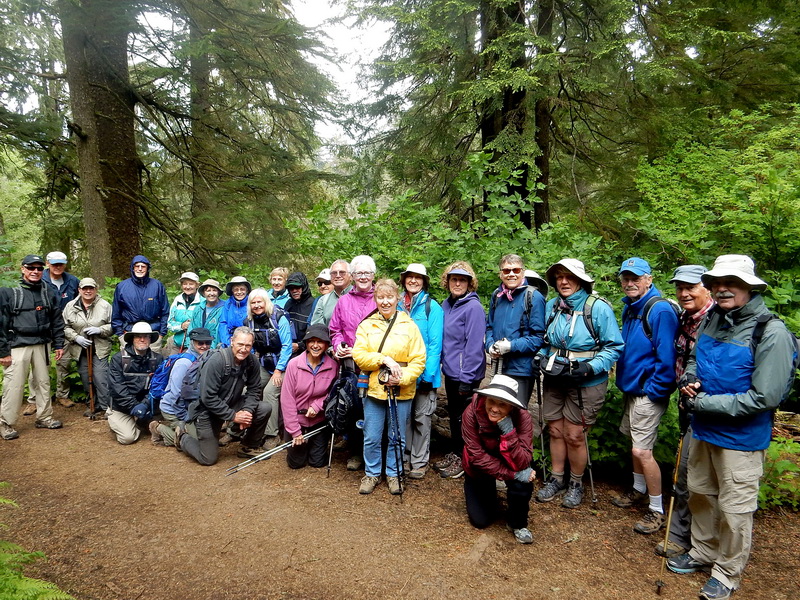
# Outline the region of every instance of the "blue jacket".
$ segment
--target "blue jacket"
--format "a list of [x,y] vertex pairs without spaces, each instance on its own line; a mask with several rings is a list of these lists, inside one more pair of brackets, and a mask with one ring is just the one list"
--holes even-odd
[[473,383],[484,378],[486,367],[486,358],[484,350],[484,339],[486,328],[486,315],[477,294],[473,291],[453,302],[451,296],[442,303],[444,318],[444,329],[442,349],[442,371],[449,378],[464,383]]
[[226,300],[220,316],[218,328],[218,336],[220,347],[229,347],[232,334],[237,327],[242,326],[247,317],[247,306],[249,297],[249,293],[239,302],[232,296]]
[[67,304],[78,296],[78,291],[79,279],[75,276],[65,271],[62,276],[63,282],[62,286],[59,288],[53,283],[50,277],[50,269],[48,268],[43,272],[42,280],[47,282],[56,294],[59,300],[59,308],[63,311]]
[[[149,277],[150,269],[150,261],[142,255],[133,256],[130,266],[131,277],[119,283],[115,288],[112,305],[112,317],[111,322],[114,333],[118,336],[131,329],[134,323],[141,321],[149,323],[153,331],[158,331],[162,336],[167,334],[167,324],[170,308],[165,288],[160,281]],[[147,263],[147,271],[144,277],[140,278],[135,277],[133,270],[133,265],[138,262]]]
[[218,347],[220,343],[219,330],[219,326],[224,307],[227,301],[221,300],[206,314],[207,303],[203,298],[192,313],[191,321],[187,333],[191,333],[191,330],[200,327],[206,328],[212,333],[213,339],[211,347],[213,349]]
[[[497,297],[502,288],[498,287],[492,294],[487,325],[485,347],[487,351],[497,341],[505,338],[511,342],[511,351],[503,356],[504,361],[503,374],[521,377],[527,377],[533,374],[532,358],[543,344],[545,323],[544,317],[545,309],[545,300],[541,293],[533,287],[521,285],[511,292],[513,301],[509,302],[505,295]],[[532,291],[530,313],[524,318],[525,299],[528,289]]]
[[759,293],[742,307],[724,313],[717,305],[710,313],[707,320],[701,328],[696,345],[688,362],[686,372],[695,375],[701,384],[692,416],[693,437],[720,447],[742,451],[756,451],[766,449],[771,441],[773,413],[790,389],[794,370],[795,341],[782,322],[776,318],[768,322],[754,353],[751,349],[751,338],[758,316],[770,313]]
[[289,300],[290,296],[287,288],[285,287],[279,294],[275,295],[275,290],[270,288],[269,292],[269,296],[273,304],[281,308],[284,308],[287,301]]
[[[425,345],[426,353],[426,362],[424,371],[416,383],[427,382],[431,383],[434,389],[441,386],[441,361],[444,319],[444,313],[442,307],[423,289],[413,299],[411,303],[410,316],[419,329]],[[398,307],[403,310],[402,300]]]
[[581,289],[563,300],[560,295],[548,301],[545,313],[548,321],[555,314],[546,331],[546,342],[540,351],[543,365],[551,354],[559,350],[582,352],[596,350],[596,355],[592,359],[580,358],[576,360],[587,361],[596,375],[586,378],[583,387],[590,387],[606,381],[609,373],[622,352],[624,345],[618,324],[612,308],[604,301],[598,299],[593,303],[591,315],[597,341],[591,336],[583,316],[583,310],[589,295],[585,289]]
[[626,297],[622,298],[625,308],[623,315],[622,337],[625,345],[617,365],[616,385],[623,392],[637,396],[646,395],[652,402],[668,402],[670,394],[677,388],[675,373],[675,366],[677,355],[674,342],[678,325],[678,318],[674,310],[664,302],[659,302],[652,307],[648,318],[652,331],[652,342],[647,336],[643,329],[641,314],[646,303],[651,297],[661,297],[660,291],[652,284],[650,289],[639,299],[634,302]]

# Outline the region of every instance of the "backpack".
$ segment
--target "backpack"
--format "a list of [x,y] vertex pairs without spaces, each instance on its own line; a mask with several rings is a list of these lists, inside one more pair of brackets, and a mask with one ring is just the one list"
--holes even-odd
[[261,355],[260,360],[263,367],[269,371],[274,371],[278,355],[281,352],[282,346],[278,330],[278,324],[281,317],[285,318],[289,324],[293,341],[295,340],[296,334],[296,325],[289,317],[284,310],[274,305],[272,313],[267,321],[267,331],[256,328],[253,321],[248,321],[248,326],[254,331],[265,331],[267,336],[267,347],[268,351]]
[[201,368],[205,365],[211,356],[221,352],[223,354],[225,362],[224,369],[224,376],[227,377],[231,374],[232,365],[230,361],[230,352],[222,348],[209,350],[191,364],[184,377],[181,386],[180,396],[181,400],[187,406],[200,397],[199,388],[199,376]]
[[[600,340],[593,323],[592,312],[594,304],[599,300],[607,304],[611,308],[613,313],[613,308],[608,300],[600,296],[589,294],[584,304],[583,310],[581,311],[586,329],[592,338],[595,344],[594,348],[597,349],[600,345]],[[557,308],[559,302],[554,302],[553,307],[545,325],[545,336],[549,327],[556,317],[559,312],[565,312],[563,309]],[[570,315],[574,311],[569,311]]]
[[158,366],[151,378],[149,392],[151,397],[155,400],[160,400],[163,396],[167,388],[171,371],[176,361],[182,358],[190,359],[193,363],[197,358],[195,355],[189,352],[184,352],[171,355]]
[[[14,317],[21,313],[23,308],[24,296],[22,288],[18,285],[12,289],[13,295],[13,301],[11,313]],[[50,294],[46,292],[50,289],[46,284],[43,284],[40,293],[43,309],[49,311],[51,307],[50,299]]]
[[773,320],[779,320],[783,324],[786,331],[792,338],[794,342],[793,369],[789,380],[786,387],[786,393],[781,400],[781,404],[785,400],[792,387],[792,382],[800,365],[800,339],[788,329],[778,315],[770,312],[769,314],[762,314],[757,317],[756,324],[752,332],[750,343],[750,350],[754,356],[756,349],[762,338],[768,323]]
[[[529,319],[532,308],[532,300],[534,292],[539,290],[531,285],[524,285],[525,289],[523,303],[524,301],[523,312],[520,321],[519,331],[522,332],[525,327],[525,322]],[[494,291],[491,297],[489,312],[489,321],[493,320],[493,315],[496,307],[498,296]]]
[[356,415],[362,411],[356,409],[362,405],[357,386],[357,376],[352,370],[343,370],[331,389],[325,403],[325,416],[335,434],[343,434],[352,428]]
[[630,307],[627,308],[625,313],[623,316],[623,322],[628,318],[642,321],[642,329],[649,340],[652,341],[652,328],[649,321],[649,316],[652,309],[658,302],[667,302],[670,307],[674,312],[676,317],[680,317],[680,309],[676,302],[666,298],[658,296],[649,299],[644,306],[642,312],[637,315],[631,316]]

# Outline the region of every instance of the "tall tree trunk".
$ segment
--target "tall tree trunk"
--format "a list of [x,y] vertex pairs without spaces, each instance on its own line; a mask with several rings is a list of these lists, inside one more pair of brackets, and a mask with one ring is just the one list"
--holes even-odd
[[135,16],[134,2],[127,0],[58,0],[73,121],[70,126],[74,133],[78,152],[81,193],[88,251],[93,276],[101,281],[110,275],[121,277],[128,275],[130,259],[140,251],[139,210],[140,190],[140,163],[137,153],[134,132],[134,108],[136,101],[130,86],[128,70],[127,41]]
[[[537,200],[534,204],[534,226],[538,232],[544,224],[550,222],[549,191],[549,185],[550,165],[549,160],[551,149],[551,103],[546,91],[551,88],[548,84],[549,74],[542,73],[544,95],[536,100],[534,111],[535,115],[536,141],[540,154],[534,159],[538,172],[535,192]],[[553,0],[540,0],[537,22],[537,35],[548,43],[552,42],[552,33],[554,13]],[[544,47],[539,47],[540,54],[548,54],[553,51],[549,45]]]
[[196,16],[189,15],[191,44],[190,67],[190,111],[192,122],[192,134],[189,140],[189,156],[192,178],[192,192],[191,213],[194,223],[196,237],[207,236],[209,231],[208,222],[204,219],[210,206],[209,196],[211,189],[211,184],[203,169],[209,160],[208,151],[210,141],[207,135],[206,122],[211,108],[208,96],[210,72],[210,63],[208,55],[202,48],[203,31],[196,21]]

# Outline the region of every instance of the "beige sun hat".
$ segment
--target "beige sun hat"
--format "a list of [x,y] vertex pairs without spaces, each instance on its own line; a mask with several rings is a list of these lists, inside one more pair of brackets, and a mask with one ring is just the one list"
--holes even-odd
[[582,287],[591,294],[593,288],[594,280],[586,273],[584,263],[578,259],[568,258],[564,258],[549,267],[546,273],[547,280],[551,287],[556,288],[555,275],[555,271],[560,267],[566,269],[576,277],[583,283]]
[[204,296],[205,292],[205,288],[210,287],[214,287],[219,290],[221,295],[224,291],[220,284],[217,280],[209,278],[209,279],[204,280],[202,284],[199,288],[199,293]]
[[149,323],[143,322],[137,322],[132,327],[130,331],[124,333],[123,337],[126,344],[132,343],[134,335],[142,335],[146,334],[150,335],[151,343],[156,342],[159,338],[159,333],[153,331]]
[[716,259],[712,269],[702,275],[702,281],[705,286],[711,288],[711,279],[727,277],[734,277],[739,279],[750,286],[757,291],[762,291],[769,287],[767,283],[755,275],[755,265],[753,259],[746,255],[732,254],[720,256]]

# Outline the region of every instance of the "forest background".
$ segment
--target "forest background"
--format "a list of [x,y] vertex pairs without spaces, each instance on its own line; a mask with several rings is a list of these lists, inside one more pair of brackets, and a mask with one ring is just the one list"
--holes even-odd
[[[800,87],[800,6],[790,1],[468,0],[352,0],[340,8],[353,33],[380,29],[389,33],[375,60],[358,66],[359,101],[347,101],[329,73],[342,61],[326,36],[326,26],[306,28],[284,0],[8,0],[0,8],[0,272],[6,285],[16,279],[23,254],[61,250],[70,257],[70,272],[104,281],[107,298],[116,282],[128,275],[131,256],[143,252],[154,264],[153,273],[177,294],[177,276],[188,269],[223,281],[238,273],[266,286],[270,269],[281,265],[313,276],[334,259],[364,253],[374,256],[380,276],[396,277],[409,262],[423,262],[436,280],[447,263],[465,258],[475,266],[484,302],[496,284],[497,260],[514,251],[540,272],[563,256],[581,258],[597,281],[596,289],[619,306],[616,273],[622,259],[635,254],[651,261],[661,290],[676,264],[711,264],[720,253],[748,253],[768,283],[767,301],[794,331],[800,331],[800,291],[794,286],[800,269]],[[617,413],[607,413],[592,438],[600,460],[624,461],[628,451],[616,432]],[[669,464],[677,433],[672,414],[659,458]],[[343,133],[339,140],[323,140],[315,133],[321,122],[337,125]]]

